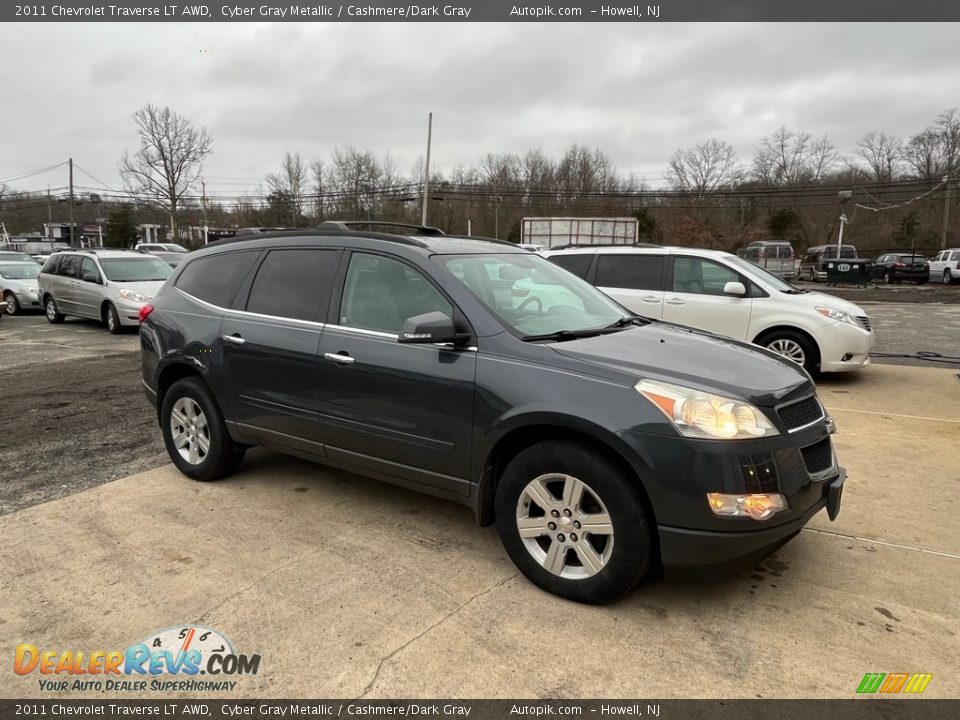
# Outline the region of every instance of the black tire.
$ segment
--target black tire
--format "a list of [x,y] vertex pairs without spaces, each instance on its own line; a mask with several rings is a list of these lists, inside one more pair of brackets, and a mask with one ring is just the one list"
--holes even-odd
[[[222,414],[208,387],[199,378],[185,378],[174,383],[163,396],[160,415],[160,421],[164,442],[171,459],[181,473],[195,480],[204,481],[218,480],[231,474],[238,468],[245,454],[245,448],[234,443],[228,435]],[[194,402],[201,410],[206,420],[206,437],[209,449],[194,463],[183,457],[175,443],[172,417],[174,408],[181,399]]]
[[[812,376],[818,371],[820,362],[819,351],[815,343],[803,333],[783,328],[764,335],[757,339],[757,344],[801,364]],[[780,350],[788,348],[790,343],[797,345],[803,356],[802,362],[798,362],[797,357],[793,357]]]
[[919,285],[923,285],[928,283],[928,279],[924,278],[921,278],[916,280],[916,284]]
[[885,271],[883,274],[883,280],[885,284],[891,284],[895,281],[892,274],[890,271]]
[[106,307],[103,313],[103,318],[109,333],[116,335],[121,334],[123,330],[123,327],[120,321],[119,315],[115,307],[112,303],[107,303]]
[[[611,602],[633,588],[649,572],[654,560],[653,521],[635,477],[623,470],[605,455],[575,442],[557,440],[541,442],[521,452],[508,463],[497,487],[495,503],[497,529],[508,555],[519,570],[534,584],[550,593],[575,601],[594,604]],[[587,573],[582,578],[565,578],[548,570],[533,555],[519,534],[517,514],[529,483],[542,476],[552,474],[569,475],[589,486],[584,495],[584,507],[593,502],[593,508],[585,512],[596,512],[596,498],[609,515],[612,534],[607,537],[595,536],[604,549],[597,556],[606,554],[609,541],[609,554],[596,574],[588,574],[586,565],[580,561],[579,550],[573,550],[573,541],[594,542],[587,531],[581,537],[545,534],[532,542],[547,543],[550,548],[561,536],[566,544],[563,557],[571,560],[571,566],[566,571]],[[542,516],[545,522],[550,520],[545,511]],[[581,563],[579,571],[574,563]]]
[[943,284],[948,285],[952,284],[952,275],[950,269],[945,269],[943,274],[943,278],[942,280]]
[[7,304],[6,313],[12,316],[19,314],[21,309],[18,301],[16,297],[13,293],[8,291],[8,292],[4,294],[4,300]]
[[48,321],[52,324],[58,324],[64,322],[65,316],[61,313],[60,313],[56,302],[52,296],[48,296],[44,303],[45,314]]

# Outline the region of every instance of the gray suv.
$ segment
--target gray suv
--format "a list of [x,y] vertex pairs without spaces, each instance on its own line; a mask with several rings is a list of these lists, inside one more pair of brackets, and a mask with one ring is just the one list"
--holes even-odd
[[156,412],[167,451],[180,472],[201,482],[223,478],[238,468],[248,447],[260,445],[468,505],[482,525],[494,524],[512,561],[532,582],[553,593],[584,602],[610,602],[659,567],[688,574],[756,561],[791,538],[821,509],[836,517],[846,472],[836,462],[831,436],[834,430],[808,374],[799,365],[754,345],[636,316],[589,284],[537,254],[497,241],[451,236],[412,236],[344,231],[299,231],[219,244],[191,253],[143,311],[140,334],[144,389]]
[[67,315],[103,321],[111,334],[119,334],[124,327],[138,326],[140,309],[152,299],[172,271],[170,266],[159,258],[130,251],[96,249],[57,252],[46,261],[38,278],[39,296],[48,321],[52,323],[61,323]]

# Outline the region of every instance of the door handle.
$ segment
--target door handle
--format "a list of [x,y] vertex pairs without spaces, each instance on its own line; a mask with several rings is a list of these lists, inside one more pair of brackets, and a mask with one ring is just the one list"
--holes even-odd
[[642,302],[649,303],[658,303],[661,299],[655,296],[646,296],[642,298],[641,297]]
[[356,361],[354,358],[345,353],[325,353],[324,358],[339,364],[352,364]]
[[247,341],[239,335],[223,335],[222,340],[235,345],[242,345]]
[[667,300],[666,301],[667,304],[676,305],[681,305],[685,304],[685,301],[679,298],[671,298]]

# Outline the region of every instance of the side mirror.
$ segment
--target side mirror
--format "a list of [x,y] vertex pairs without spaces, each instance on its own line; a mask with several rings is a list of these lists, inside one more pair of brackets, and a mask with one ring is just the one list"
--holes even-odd
[[742,282],[734,281],[726,283],[724,287],[724,294],[727,295],[738,296],[742,297],[746,295],[746,288]]
[[454,343],[464,341],[467,336],[457,333],[452,319],[447,314],[436,311],[408,318],[402,325],[398,338],[399,343]]
[[81,279],[85,282],[99,284],[100,282],[98,275],[95,273],[85,273],[81,275]]

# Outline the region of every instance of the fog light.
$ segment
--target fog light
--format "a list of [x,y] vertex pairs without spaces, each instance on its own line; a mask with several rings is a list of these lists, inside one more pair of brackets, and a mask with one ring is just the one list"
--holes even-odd
[[788,506],[785,497],[780,494],[733,494],[707,493],[708,502],[712,510],[716,515],[728,517],[750,517],[756,520],[766,520],[771,518],[775,513],[786,510]]
[[842,356],[841,361],[842,362],[846,362],[850,361],[853,357],[853,353],[847,353]]

